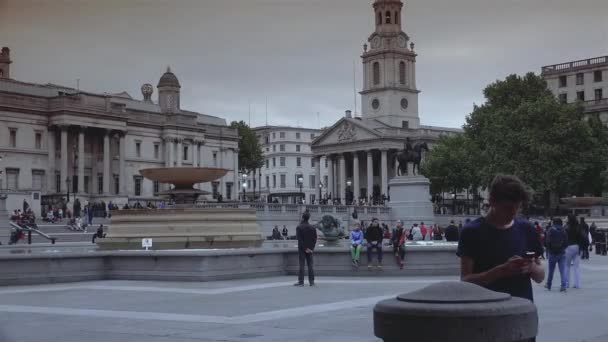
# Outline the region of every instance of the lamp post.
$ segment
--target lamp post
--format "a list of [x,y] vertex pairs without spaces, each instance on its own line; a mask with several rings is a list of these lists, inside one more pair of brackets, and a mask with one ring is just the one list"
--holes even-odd
[[70,202],[70,189],[72,182],[68,175],[67,179],[66,177],[67,193],[67,200],[66,204]]
[[247,183],[245,180],[242,184],[243,190],[243,202],[246,202],[246,193]]
[[303,180],[304,180],[302,176],[300,176],[298,177],[298,181],[300,192],[300,197],[302,202],[303,197],[303,193],[302,189],[303,185]]
[[348,197],[344,199],[344,204],[347,205],[348,205],[348,201],[347,199],[349,196],[350,191],[351,193],[351,188],[352,182],[349,178],[346,183],[348,191],[346,193],[346,197]]
[[321,181],[319,184],[319,196],[318,203],[321,204],[322,198],[322,194],[323,184]]

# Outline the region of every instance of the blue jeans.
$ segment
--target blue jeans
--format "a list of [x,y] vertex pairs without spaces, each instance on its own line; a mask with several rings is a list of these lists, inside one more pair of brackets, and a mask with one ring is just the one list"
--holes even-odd
[[372,244],[368,242],[367,247],[367,256],[368,264],[371,264],[372,260],[372,253],[373,249],[376,249],[377,251],[378,263],[381,264],[383,258],[382,243],[380,242],[379,241],[377,245],[372,245]]
[[571,286],[570,285],[570,270],[572,269],[574,276],[574,287],[579,289],[580,285],[580,258],[579,254],[580,250],[578,245],[569,245],[566,250],[566,265],[567,283],[567,287]]
[[553,278],[554,273],[556,264],[558,265],[560,276],[561,284],[561,288],[567,288],[566,259],[565,252],[557,254],[552,253],[547,251],[548,255],[549,269],[546,285],[548,289],[551,289]]

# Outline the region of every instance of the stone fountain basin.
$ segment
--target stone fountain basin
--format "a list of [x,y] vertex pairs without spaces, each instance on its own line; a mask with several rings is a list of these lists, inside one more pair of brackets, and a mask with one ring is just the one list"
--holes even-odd
[[172,184],[177,188],[192,188],[193,184],[211,182],[216,180],[226,175],[229,170],[221,168],[209,168],[187,167],[178,167],[174,168],[155,168],[143,169],[139,171],[142,176],[153,181],[157,181],[161,183],[167,183]]

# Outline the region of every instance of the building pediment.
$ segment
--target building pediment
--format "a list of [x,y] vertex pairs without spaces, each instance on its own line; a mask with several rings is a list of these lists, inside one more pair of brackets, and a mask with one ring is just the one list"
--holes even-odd
[[314,141],[313,147],[320,147],[326,145],[330,145],[350,143],[357,141],[364,140],[376,139],[381,137],[381,135],[373,130],[367,127],[356,119],[350,119],[344,118],[340,120],[329,129],[324,132],[321,136]]

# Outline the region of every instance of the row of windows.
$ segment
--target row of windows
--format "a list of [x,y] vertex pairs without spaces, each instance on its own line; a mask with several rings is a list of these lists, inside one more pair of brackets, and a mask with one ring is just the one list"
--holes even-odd
[[[381,78],[380,69],[380,63],[378,62],[374,62],[373,65],[373,84],[375,85],[379,85],[380,83]],[[399,82],[402,86],[406,84],[406,64],[404,61],[400,61],[399,66]]]
[[[286,137],[286,132],[279,132],[279,138],[281,139],[285,139]],[[301,140],[301,134],[300,132],[296,132],[295,134],[295,138],[299,140],[300,138]],[[270,136],[266,136],[265,139],[265,143],[268,144],[270,143]],[[313,140],[314,140],[316,136],[315,133],[311,133],[310,135],[310,139]],[[276,132],[273,132],[272,135],[272,139],[275,140],[276,140]]]
[[[304,189],[304,175],[300,174],[294,175],[293,186],[298,187],[302,186]],[[284,173],[279,176],[279,188],[287,188],[287,183],[286,181],[287,177]],[[316,175],[309,175],[308,188],[312,189],[316,189]],[[277,188],[277,175],[272,175],[272,189]],[[266,181],[266,188],[270,190],[270,180],[271,178],[268,174],[265,179]],[[327,180],[327,176],[326,177]]]
[[[280,144],[279,147],[279,151],[281,152],[285,152],[286,148],[285,149],[285,144]],[[296,145],[296,152],[301,152],[301,145]],[[273,145],[273,152],[276,152],[276,146],[278,145]],[[266,151],[269,152],[269,147],[268,148],[267,146]]]
[[[603,99],[603,89],[599,88],[594,90],[594,99],[592,100],[598,101]],[[588,101],[585,95],[585,91],[578,91],[576,94],[576,100],[579,101]],[[563,94],[559,94],[559,101],[562,103],[568,103],[568,97],[567,93],[561,93]]]
[[[601,82],[603,81],[603,77],[601,69],[593,72],[594,78],[594,82]],[[584,73],[577,73],[576,76],[576,85],[583,85],[585,84],[585,80]],[[568,85],[568,77],[565,75],[559,77],[559,86],[560,88],[567,87]]]
[[[16,148],[17,148],[17,137],[18,129],[16,128],[8,128],[9,140],[9,147]],[[42,149],[42,132],[37,131],[35,132],[34,147],[36,149]]]
[[[386,11],[384,15],[384,23],[387,24],[391,24],[392,20],[391,15],[391,11]],[[380,10],[378,13],[377,11],[376,21],[376,25],[381,25],[383,22],[383,14]],[[399,22],[399,12],[395,10],[394,15],[394,24],[398,24]]]
[[[282,168],[286,166],[286,157],[279,157],[279,164]],[[296,161],[296,166],[298,167],[302,167],[302,158],[297,156]],[[311,157],[310,162],[311,168],[315,168],[315,159]],[[276,157],[272,157],[272,166],[276,168]],[[265,164],[266,168],[268,169],[270,165],[270,159],[266,159]],[[326,161],[326,166],[324,167],[327,167],[327,163]]]

